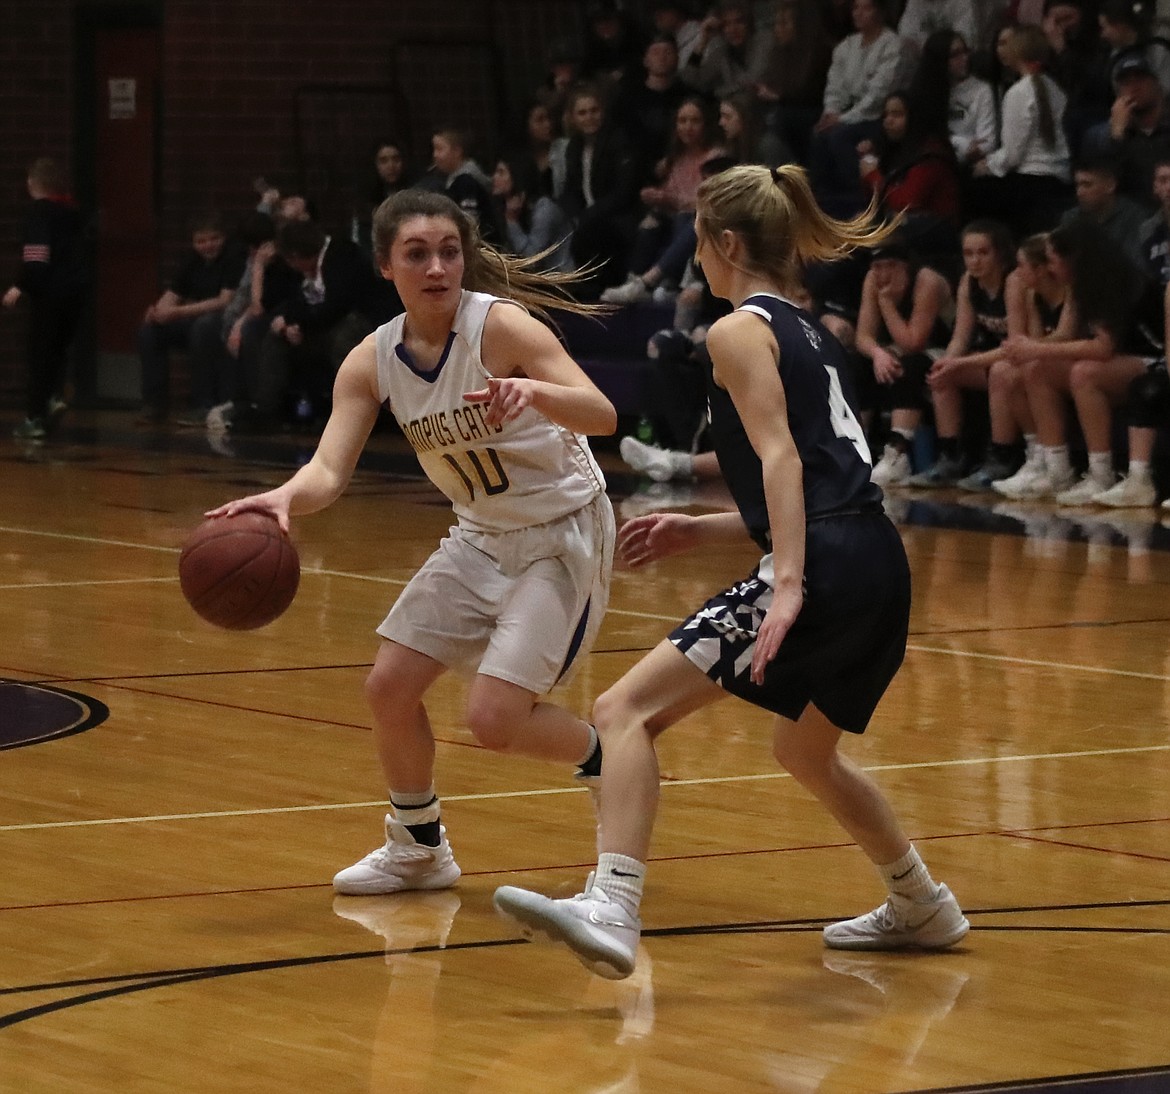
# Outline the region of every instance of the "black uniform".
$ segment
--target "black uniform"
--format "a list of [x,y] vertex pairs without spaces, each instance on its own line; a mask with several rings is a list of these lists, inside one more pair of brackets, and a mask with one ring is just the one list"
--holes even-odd
[[[860,734],[904,657],[909,622],[910,578],[905,552],[896,530],[881,509],[881,489],[870,481],[870,457],[855,413],[843,349],[816,319],[779,297],[757,294],[740,306],[769,322],[780,349],[779,374],[786,393],[788,425],[802,462],[806,523],[804,604],[759,687],[750,681],[751,652],[772,597],[772,557],[768,553],[750,577],[718,595],[671,633],[670,641],[724,689],[787,718],[797,719],[810,701],[836,726]],[[771,549],[761,464],[728,393],[712,387],[712,432],[721,469],[751,535],[766,551]]]
[[1007,336],[1007,313],[1005,287],[1006,282],[1001,283],[999,295],[993,297],[982,287],[976,278],[969,276],[967,281],[968,289],[968,297],[975,319],[975,325],[969,349],[971,353],[983,352],[999,347]]
[[15,283],[29,298],[27,416],[31,421],[42,421],[46,416],[50,399],[60,392],[66,369],[69,348],[77,332],[87,288],[87,269],[84,257],[82,218],[77,208],[67,197],[35,199],[26,218],[23,235],[22,265]]

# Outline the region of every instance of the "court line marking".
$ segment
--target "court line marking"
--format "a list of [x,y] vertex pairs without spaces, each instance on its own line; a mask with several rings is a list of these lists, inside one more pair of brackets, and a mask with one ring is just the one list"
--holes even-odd
[[23,590],[56,588],[103,586],[177,582],[178,577],[147,577],[116,579],[93,579],[81,581],[41,582],[29,583],[0,584],[0,590]]
[[[1039,660],[913,644],[907,644],[908,651],[969,657],[1037,667],[1062,669],[1155,680],[1170,680],[1170,675],[1138,672]],[[163,545],[148,544],[76,534],[0,525],[0,533],[27,535],[102,545],[120,546],[173,554],[179,554],[182,548]],[[300,572],[307,574],[335,577],[382,584],[405,586],[410,579],[398,579],[331,569],[306,567]],[[666,615],[611,608],[606,613],[672,623],[680,622],[679,614]],[[169,578],[126,579],[127,584],[136,580],[155,581],[178,581],[177,576]],[[0,589],[48,587],[33,585],[4,585]],[[117,582],[92,581],[67,584],[113,584]],[[1063,623],[1052,626],[1067,626]]]
[[[64,828],[76,828],[254,816],[377,808],[386,809],[385,799],[373,801],[334,803],[217,811],[0,825],[0,832],[33,831]],[[862,769],[871,772],[884,772],[978,766],[982,765],[1139,754],[1170,751],[1170,744],[1009,756],[981,757],[866,766]],[[445,802],[470,802],[587,793],[588,787],[564,787],[443,796]],[[695,786],[766,781],[791,778],[787,771],[691,779],[663,780],[662,787]]]
[[965,650],[959,650],[913,644],[908,644],[906,650],[921,653],[928,653],[993,661],[1017,665],[1066,671],[1077,671],[1094,674],[1163,681],[1170,680],[1170,675],[1163,673],[1152,673],[1081,664],[1058,662]]

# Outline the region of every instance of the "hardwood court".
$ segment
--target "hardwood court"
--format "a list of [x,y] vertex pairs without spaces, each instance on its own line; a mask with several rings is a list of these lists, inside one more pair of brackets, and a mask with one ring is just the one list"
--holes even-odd
[[[1097,1090],[1170,1090],[1170,761],[1166,530],[1135,524],[1126,547],[1110,526],[1081,527],[1042,508],[1012,517],[969,510],[984,530],[958,530],[953,496],[911,503],[903,528],[917,584],[911,653],[870,732],[847,750],[880,778],[932,868],[959,895],[974,927],[960,950],[939,956],[839,954],[821,948],[820,926],[878,904],[881,886],[863,857],[770,758],[767,717],[731,700],[682,723],[662,740],[663,798],[644,913],[646,932],[636,975],[618,985],[593,978],[564,952],[524,942],[490,908],[492,890],[504,881],[571,895],[594,860],[590,803],[565,771],[476,749],[461,722],[462,685],[442,682],[431,707],[446,822],[464,876],[454,891],[383,898],[334,898],[329,878],[377,844],[384,807],[361,690],[382,613],[449,524],[447,507],[384,438],[342,502],[295,527],[304,573],[294,607],[271,627],[248,635],[218,631],[198,620],[178,595],[177,547],[205,507],[281,480],[303,446],[283,439],[218,455],[201,435],[135,435],[118,415],[77,425],[62,443],[32,453],[3,449],[0,522],[0,743],[13,744],[56,701],[100,725],[0,754],[0,1092],[547,1092],[897,1092],[1098,1076]],[[665,562],[642,576],[620,574],[599,645],[562,698],[580,710],[702,598],[751,566],[752,552]],[[615,502],[635,484],[610,462]]]

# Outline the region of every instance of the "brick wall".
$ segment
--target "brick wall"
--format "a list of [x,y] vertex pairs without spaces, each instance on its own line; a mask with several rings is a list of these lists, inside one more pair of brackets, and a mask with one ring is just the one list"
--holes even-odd
[[[161,168],[161,229],[164,267],[184,243],[186,217],[193,210],[215,204],[231,215],[242,213],[255,201],[250,182],[257,176],[318,192],[326,217],[342,218],[356,181],[365,182],[365,156],[371,142],[386,134],[407,134],[421,163],[431,126],[451,123],[483,133],[481,158],[493,152],[500,125],[521,108],[527,92],[539,82],[546,43],[579,33],[583,0],[167,0],[162,10],[163,86]],[[0,145],[7,153],[0,160],[0,285],[9,284],[18,255],[26,165],[39,155],[54,155],[78,172],[74,87],[77,49],[76,0],[9,1],[0,5],[5,32],[0,38]],[[8,403],[22,386],[21,315],[0,315],[0,393]],[[135,6],[123,1],[108,7],[123,12]]]

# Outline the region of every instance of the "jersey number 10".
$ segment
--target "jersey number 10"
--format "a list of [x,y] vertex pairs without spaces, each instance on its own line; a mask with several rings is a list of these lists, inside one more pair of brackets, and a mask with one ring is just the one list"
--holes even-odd
[[470,501],[474,501],[476,496],[476,482],[478,482],[487,496],[495,496],[508,490],[510,483],[500,461],[496,449],[488,447],[482,451],[490,462],[490,468],[485,467],[478,451],[467,451],[457,456],[449,453],[443,454],[442,458],[460,478],[468,492]]

